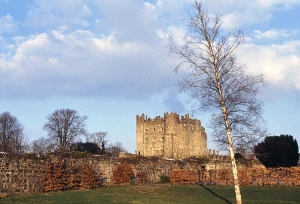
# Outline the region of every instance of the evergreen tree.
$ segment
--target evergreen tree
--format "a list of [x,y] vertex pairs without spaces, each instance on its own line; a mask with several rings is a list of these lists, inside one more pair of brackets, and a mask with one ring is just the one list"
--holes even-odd
[[99,147],[96,143],[87,142],[85,143],[79,142],[72,144],[70,149],[74,151],[85,152],[93,154],[99,154],[101,153],[101,149]]
[[299,154],[298,153],[299,149],[298,144],[296,139],[293,139],[293,136],[289,135],[281,135],[279,136],[272,136],[266,137],[264,141],[255,146],[254,151],[258,159],[267,167],[288,167],[297,166],[299,158]]

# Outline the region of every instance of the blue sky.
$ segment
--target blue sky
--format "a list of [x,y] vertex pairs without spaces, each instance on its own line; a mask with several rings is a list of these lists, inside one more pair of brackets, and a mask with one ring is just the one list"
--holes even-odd
[[[182,20],[187,17],[189,13],[193,13],[192,0],[182,0],[178,1],[164,0],[157,1],[129,0],[124,1],[100,0],[0,0],[0,112],[8,111],[19,119],[25,128],[25,132],[31,141],[47,134],[42,128],[46,121],[46,116],[58,109],[66,108],[78,110],[79,114],[88,116],[87,127],[89,132],[108,131],[110,143],[121,142],[129,152],[135,152],[135,115],[144,113],[150,117],[161,115],[165,112],[174,111],[182,115],[188,112],[187,97],[174,86],[178,77],[169,68],[179,60],[174,56],[169,56],[166,47],[170,34],[179,42],[186,31],[186,22]],[[246,71],[252,74],[264,73],[268,86],[259,97],[266,104],[264,117],[268,123],[268,130],[271,135],[292,134],[300,143],[300,43],[299,18],[300,0],[260,0],[246,1],[232,0],[228,1],[214,0],[203,0],[204,5],[211,10],[223,12],[224,28],[238,28],[244,31],[246,41],[236,52],[239,62],[246,65]],[[212,112],[198,112],[193,115],[200,119],[205,127]],[[216,148],[210,137],[208,148]]]

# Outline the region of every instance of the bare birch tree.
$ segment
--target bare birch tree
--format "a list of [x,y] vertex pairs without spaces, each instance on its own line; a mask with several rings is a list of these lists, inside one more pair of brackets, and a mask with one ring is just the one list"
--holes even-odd
[[60,150],[65,150],[69,148],[69,146],[77,140],[80,140],[81,135],[82,136],[86,136],[87,132],[85,128],[85,120],[88,118],[85,116],[80,116],[76,110],[64,109],[60,109],[62,110],[57,110],[53,113],[50,115],[46,117],[48,121],[44,126],[44,131],[45,129],[48,133],[49,138],[58,145]]
[[180,56],[182,60],[178,65],[174,67],[174,71],[180,75],[179,85],[183,91],[187,93],[193,101],[197,101],[197,107],[200,109],[208,109],[215,110],[216,114],[213,115],[210,125],[213,129],[213,139],[220,144],[227,144],[230,155],[237,203],[242,203],[236,164],[234,156],[234,145],[239,149],[245,151],[246,147],[255,143],[260,137],[264,135],[263,120],[261,116],[262,112],[262,103],[256,97],[259,92],[261,85],[263,85],[263,75],[255,76],[246,74],[241,65],[237,63],[237,59],[234,52],[239,45],[244,42],[244,36],[242,31],[237,29],[225,31],[222,27],[221,15],[217,13],[211,14],[203,7],[202,2],[195,1],[194,6],[196,13],[188,18],[189,31],[185,37],[185,43],[179,44],[170,36],[169,49],[170,53]]

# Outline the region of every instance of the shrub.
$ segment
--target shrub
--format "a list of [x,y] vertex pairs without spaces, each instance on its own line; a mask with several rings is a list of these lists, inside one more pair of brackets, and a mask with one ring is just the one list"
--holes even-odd
[[194,184],[198,182],[198,180],[199,176],[198,176],[197,172],[189,170],[183,169],[176,169],[172,171],[170,175],[170,182],[174,184],[176,183],[183,184]]
[[160,178],[160,182],[163,183],[169,183],[170,181],[170,176],[165,175],[161,175]]
[[132,168],[128,163],[124,162],[116,167],[113,172],[113,177],[112,179],[115,184],[121,184],[126,183],[133,179],[135,175],[134,176],[134,172]]
[[235,153],[234,156],[235,160],[243,160],[244,158],[242,154],[240,153]]
[[79,142],[72,144],[70,148],[71,150],[81,152],[85,152],[93,154],[98,154],[102,151],[101,150],[97,144],[95,143],[87,142],[85,143]]
[[97,174],[91,166],[84,166],[86,167],[80,166],[74,167],[65,163],[57,162],[55,163],[51,163],[46,166],[45,174],[42,179],[42,184],[45,192],[54,191],[62,191],[70,189],[89,189],[101,185],[100,177],[103,173]]

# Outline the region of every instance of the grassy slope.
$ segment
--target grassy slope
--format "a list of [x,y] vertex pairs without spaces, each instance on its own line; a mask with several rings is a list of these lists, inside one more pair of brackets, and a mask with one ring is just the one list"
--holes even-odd
[[[137,186],[115,187],[103,187],[98,189],[88,190],[70,191],[55,193],[36,194],[23,196],[7,197],[0,199],[0,203],[6,204],[11,203],[40,203],[44,204],[53,203],[57,204],[64,203],[102,203],[153,203],[157,204],[161,203],[165,204],[170,203],[182,203],[186,204],[193,203],[235,203],[234,191],[233,187],[223,186],[174,186],[158,184],[153,185]],[[300,187],[290,187],[277,186],[273,187],[241,187],[243,203],[270,203],[275,204],[280,203],[284,204],[291,203],[300,203]]]

